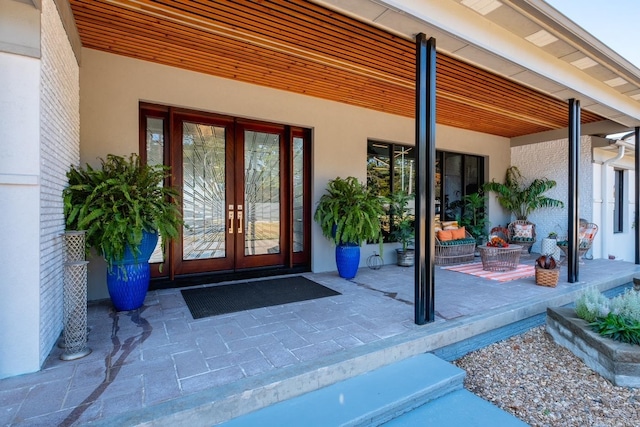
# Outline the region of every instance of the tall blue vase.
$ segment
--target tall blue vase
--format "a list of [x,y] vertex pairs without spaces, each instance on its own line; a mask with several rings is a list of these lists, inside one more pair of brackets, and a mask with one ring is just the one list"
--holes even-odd
[[340,277],[347,279],[351,279],[355,277],[359,266],[360,258],[360,245],[352,243],[353,244],[345,244],[337,245],[335,252],[337,268]]
[[134,257],[134,253],[128,245],[122,260],[112,261],[112,268],[107,271],[107,285],[110,297],[115,308],[119,311],[127,311],[137,309],[143,305],[148,289],[150,278],[150,271],[149,260],[156,246],[158,239],[158,234],[145,231],[139,248],[141,253]]

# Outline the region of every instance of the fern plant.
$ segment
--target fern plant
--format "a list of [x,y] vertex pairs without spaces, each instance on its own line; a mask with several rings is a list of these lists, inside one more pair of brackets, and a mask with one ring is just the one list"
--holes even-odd
[[161,185],[170,172],[167,166],[142,164],[137,154],[132,154],[127,158],[109,154],[106,159],[100,159],[102,168],[96,169],[87,164],[85,168],[72,166],[67,175],[69,185],[63,192],[64,212],[67,229],[86,230],[85,238],[87,249],[94,247],[105,257],[111,269],[113,262],[122,259],[128,245],[135,256],[139,255],[138,247],[143,239],[143,231],[158,232],[163,239],[163,245],[170,239],[178,236],[182,221],[177,202],[178,194],[173,188]]
[[337,177],[328,183],[326,193],[321,196],[314,215],[314,219],[321,227],[323,235],[337,245],[344,244],[355,244],[360,245],[367,240],[376,241],[381,241],[381,230],[380,217],[383,213],[382,202],[377,195],[354,177],[348,177],[344,179]]

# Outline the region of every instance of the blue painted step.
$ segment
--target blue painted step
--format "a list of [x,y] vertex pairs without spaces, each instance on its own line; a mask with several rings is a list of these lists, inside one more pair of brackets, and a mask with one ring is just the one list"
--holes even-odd
[[448,394],[400,416],[381,426],[386,427],[424,426],[428,425],[442,427],[523,427],[527,424],[496,406],[463,389]]
[[254,426],[287,426],[302,425],[309,427],[376,425],[384,423],[440,397],[462,388],[465,372],[431,354],[421,354],[303,395],[264,408],[229,421],[223,425],[231,427]]

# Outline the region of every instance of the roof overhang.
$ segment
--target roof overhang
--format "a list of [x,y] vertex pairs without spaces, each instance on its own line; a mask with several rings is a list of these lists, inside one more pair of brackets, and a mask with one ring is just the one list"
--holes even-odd
[[[498,1],[470,0],[314,0],[314,1],[385,29],[410,40],[419,32],[436,37],[438,50],[551,96],[560,100],[575,99],[580,100],[582,108],[596,113],[607,119],[587,126],[583,133],[602,135],[640,126],[640,70],[545,2],[538,0],[502,0]],[[558,130],[516,137],[512,143],[520,145],[558,134]]]
[[[575,45],[563,40],[541,47],[535,46],[518,33],[519,28],[545,28],[560,39],[576,32],[565,28],[557,11],[544,22],[545,12],[530,6],[544,3],[522,0],[502,1],[501,6],[484,16],[455,0],[404,0],[400,1],[346,0],[308,1],[301,0],[248,2],[179,0],[167,1],[133,0],[70,0],[74,18],[84,47],[308,95],[409,117],[415,114],[415,35],[420,32],[436,38],[438,51],[437,78],[437,123],[498,135],[526,143],[548,132],[566,132],[568,117],[567,99],[574,98],[581,100],[583,128],[600,135],[640,125],[640,102],[634,99],[637,81],[633,67],[621,76],[608,69],[598,71],[601,79],[624,78],[625,85],[612,87],[595,77],[571,64],[568,58],[581,52]],[[607,55],[603,58],[594,55],[594,61],[613,67],[617,62],[610,50],[603,49]],[[597,40],[579,45],[585,50]]]

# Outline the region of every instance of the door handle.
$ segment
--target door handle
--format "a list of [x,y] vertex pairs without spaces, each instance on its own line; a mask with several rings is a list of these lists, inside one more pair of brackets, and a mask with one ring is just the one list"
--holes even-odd
[[242,234],[243,232],[243,224],[242,217],[243,219],[242,210],[242,205],[238,205],[237,207],[237,211],[238,227],[237,232],[238,234]]
[[229,222],[228,234],[233,234],[234,230],[234,223],[233,225],[234,217],[234,212],[235,211],[231,210],[228,212]]

